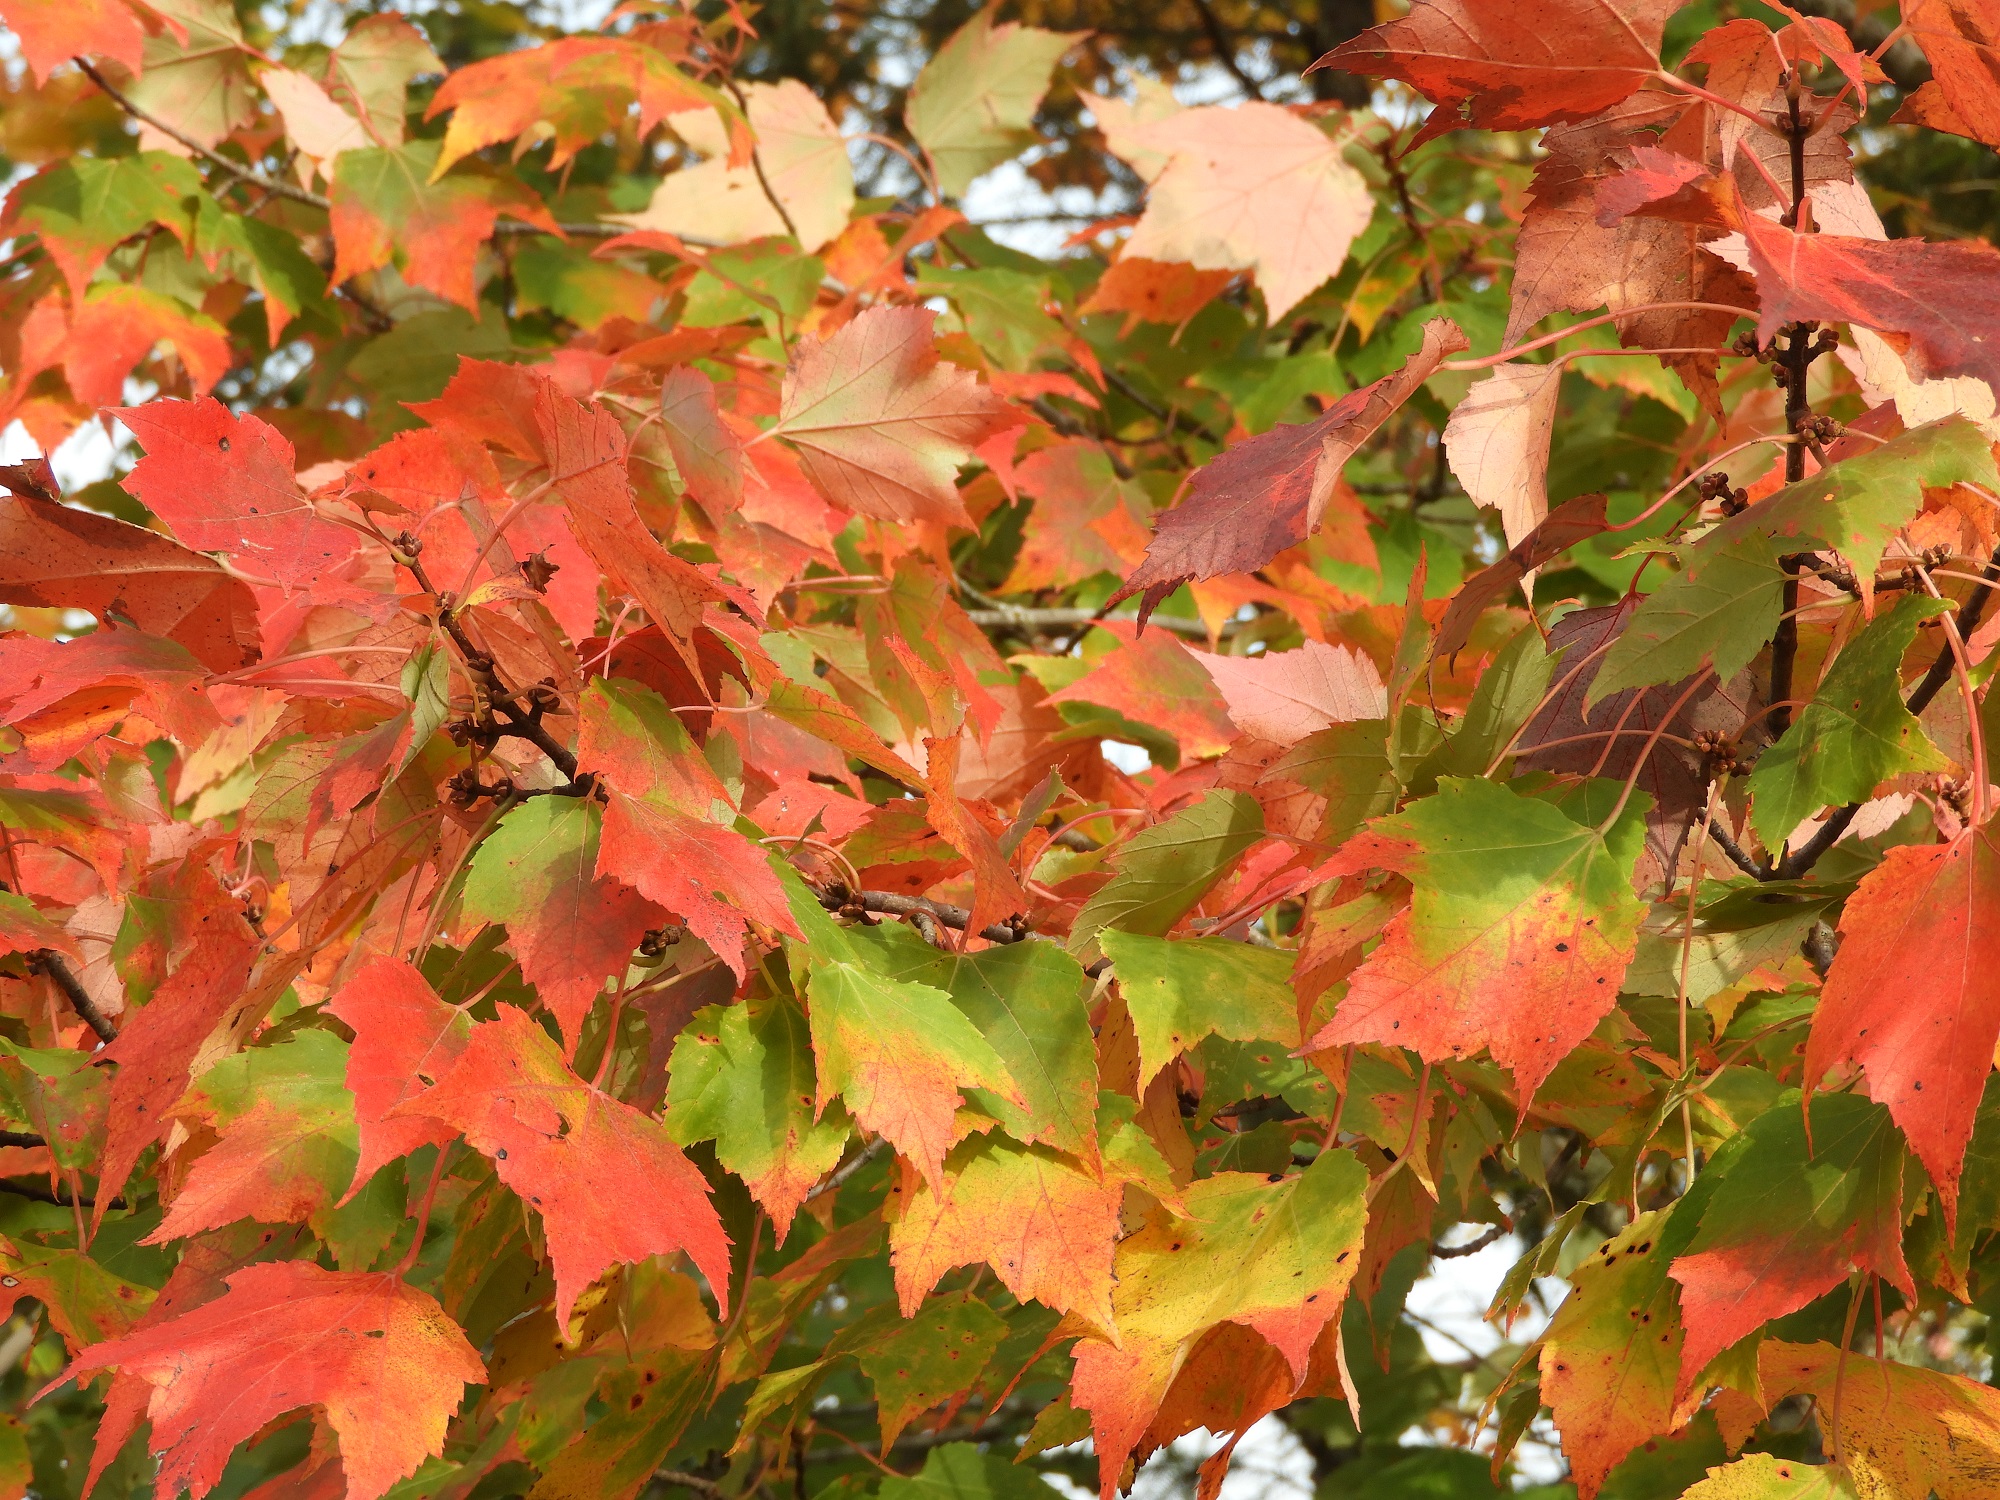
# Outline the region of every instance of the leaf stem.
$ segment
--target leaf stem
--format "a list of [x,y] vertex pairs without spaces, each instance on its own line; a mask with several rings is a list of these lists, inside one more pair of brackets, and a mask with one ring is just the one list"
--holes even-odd
[[1437,368],[1441,370],[1465,371],[1486,369],[1557,342],[1573,334],[1622,319],[1653,311],[1676,310],[1707,310],[1732,313],[1739,317],[1755,317],[1755,309],[1704,301],[1663,301],[1636,305],[1581,321],[1530,341],[1484,357],[1443,360]]

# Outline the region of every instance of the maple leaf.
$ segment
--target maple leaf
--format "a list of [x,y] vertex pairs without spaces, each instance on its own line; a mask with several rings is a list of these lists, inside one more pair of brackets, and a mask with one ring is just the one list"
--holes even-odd
[[356,1175],[356,1105],[344,1082],[348,1049],[328,1032],[306,1031],[283,1043],[237,1053],[208,1068],[175,1108],[176,1119],[184,1125],[205,1124],[217,1131],[219,1140],[195,1162],[149,1243],[165,1243],[247,1218],[269,1223],[309,1222],[327,1238],[327,1211]]
[[[75,301],[84,297],[96,272],[117,244],[156,225],[167,228],[185,247],[191,240],[194,226],[189,204],[203,194],[200,176],[189,163],[159,150],[108,159],[85,157],[47,169],[18,183],[8,195],[3,224],[9,232],[32,232],[60,269]],[[122,7],[124,0],[101,0]]]
[[801,81],[787,78],[776,83],[749,82],[743,90],[748,122],[758,148],[756,164],[733,160],[728,123],[719,115],[683,113],[675,119],[674,132],[707,159],[666,175],[641,213],[611,216],[637,230],[655,230],[727,245],[795,233],[801,249],[817,253],[845,229],[854,205],[852,169],[840,131],[817,96]]
[[1881,1107],[1852,1095],[1820,1095],[1812,1100],[1810,1140],[1805,1113],[1785,1095],[1730,1142],[1730,1158],[1701,1214],[1699,1228],[1674,1260],[1670,1274],[1682,1285],[1681,1316],[1687,1329],[1676,1395],[1687,1392],[1711,1360],[1760,1326],[1810,1303],[1843,1281],[1853,1268],[1881,1275],[1913,1298],[1914,1286],[1902,1252],[1904,1146]]
[[1644,796],[1635,793],[1614,825],[1597,829],[1618,789],[1608,783],[1585,783],[1578,803],[1564,808],[1490,782],[1442,777],[1436,795],[1371,824],[1320,871],[1322,878],[1372,867],[1405,874],[1415,887],[1412,906],[1390,923],[1383,942],[1355,972],[1332,1020],[1306,1043],[1305,1052],[1362,1040],[1408,1047],[1431,1062],[1468,1055],[1483,1047],[1514,1076],[1523,1108],[1556,1064],[1610,1012],[1635,947],[1642,908],[1629,883],[1643,834]]
[[[1777,1400],[1788,1394],[1810,1395],[1829,1411],[1829,1429],[1836,1429],[1844,1466],[1862,1495],[1936,1494],[1943,1500],[1973,1500],[2000,1478],[2000,1402],[1990,1387],[1953,1374],[1844,1352],[1827,1343],[1795,1344],[1773,1339],[1760,1346],[1757,1368],[1767,1398]],[[1843,1390],[1838,1418],[1831,1414],[1835,1384]]]
[[1536,365],[1508,363],[1497,366],[1485,379],[1476,383],[1454,410],[1443,435],[1452,470],[1475,503],[1498,510],[1508,547],[1516,546],[1547,517],[1549,453],[1563,368],[1560,364]]
[[727,109],[719,93],[682,73],[665,52],[628,38],[576,35],[491,57],[453,71],[434,95],[426,114],[428,120],[450,109],[454,113],[427,177],[434,183],[465,156],[540,126],[552,141],[551,167],[559,169],[584,146],[619,129],[636,103],[638,132],[642,137],[664,118],[695,109]]
[[604,811],[589,799],[542,797],[510,810],[473,855],[463,894],[466,915],[474,920],[507,924],[506,944],[573,1046],[606,978],[622,971],[645,933],[661,923],[661,910],[620,880],[601,873]]
[[2000,386],[2000,293],[2000,251],[1977,241],[1930,242],[1916,239],[1881,241],[1834,234],[1800,234],[1752,214],[1741,219],[1760,305],[1759,340],[1768,343],[1781,325],[1804,319],[1854,323],[1882,333],[1907,335],[1904,360],[1919,379],[1970,375]]
[[1706,1478],[1684,1491],[1683,1500],[1859,1500],[1846,1471],[1839,1463],[1811,1464],[1757,1452],[1736,1461],[1708,1469]]
[[412,285],[425,288],[477,315],[479,307],[474,275],[476,253],[502,215],[560,234],[545,204],[520,183],[468,171],[445,177],[440,142],[419,140],[400,147],[343,151],[335,162],[330,194],[330,218],[337,256],[329,280],[335,284],[395,264]]
[[1007,1323],[967,1291],[933,1301],[857,1353],[857,1362],[876,1390],[883,1453],[887,1453],[913,1417],[963,1389],[980,1376],[1010,1331]]
[[192,401],[159,401],[111,412],[131,430],[146,452],[123,482],[182,542],[199,551],[231,553],[246,570],[268,577],[287,590],[310,586],[339,569],[358,549],[357,533],[321,518],[294,478],[294,449],[283,434],[255,416],[237,416],[211,397]]
[[1142,594],[1141,619],[1184,582],[1255,571],[1311,534],[1323,516],[1347,461],[1396,409],[1409,399],[1447,355],[1470,347],[1463,334],[1447,319],[1437,319],[1425,324],[1423,346],[1396,372],[1342,398],[1312,423],[1280,426],[1231,448],[1193,474],[1186,499],[1160,516],[1146,558],[1107,603],[1107,608],[1134,594]]
[[[1601,306],[1618,313],[1661,302],[1700,302],[1753,310],[1757,294],[1750,277],[1704,247],[1715,231],[1702,225],[1648,216],[1627,216],[1607,225],[1599,222],[1599,192],[1633,167],[1639,150],[1686,145],[1688,155],[1707,158],[1701,137],[1707,122],[1683,94],[1649,87],[1587,121],[1550,128],[1544,138],[1547,156],[1538,164],[1517,240],[1517,258],[1504,344],[1517,344],[1534,325],[1556,310],[1589,311]],[[1725,310],[1652,307],[1617,320],[1621,345],[1674,351],[1722,345],[1735,316]],[[1661,356],[1712,409],[1719,409],[1715,356],[1680,352]],[[1823,181],[1832,170],[1808,146],[1809,182]]]
[[1223,754],[1237,738],[1224,693],[1199,657],[1164,630],[1141,634],[1122,622],[1099,622],[1097,627],[1120,639],[1118,649],[1101,657],[1087,674],[1049,696],[1047,702],[1101,705],[1139,723],[1151,725],[1173,737],[1185,757],[1198,760]]
[[930,157],[939,191],[954,198],[962,194],[975,178],[1039,141],[1032,122],[1055,65],[1085,33],[1054,32],[1010,22],[995,24],[992,13],[981,9],[942,45],[911,84],[906,110],[908,128]]
[[446,1122],[463,1132],[468,1144],[493,1160],[499,1179],[540,1214],[556,1276],[556,1327],[566,1329],[578,1296],[608,1267],[684,1250],[707,1279],[719,1305],[729,1301],[729,1244],[701,1173],[680,1151],[665,1126],[587,1083],[569,1069],[557,1044],[525,1012],[502,1004],[497,1019],[474,1027],[461,1053],[434,1086],[390,1111],[390,1117],[425,1116]]
[[921,983],[885,977],[857,963],[842,959],[813,964],[809,988],[813,1048],[818,1060],[814,1111],[821,1116],[837,1094],[860,1125],[886,1137],[936,1189],[942,1186],[942,1163],[954,1140],[954,1116],[963,1102],[960,1088],[985,1088],[1025,1110],[1027,1106],[999,1055],[945,992]]
[[1373,661],[1351,648],[1307,640],[1296,650],[1264,652],[1255,656],[1202,655],[1197,657],[1223,695],[1230,719],[1244,732],[1269,743],[1288,747],[1333,724],[1380,718],[1386,711],[1386,694]]
[[1680,1425],[1677,1395],[1684,1335],[1677,1286],[1667,1274],[1673,1258],[1691,1237],[1709,1192],[1705,1189],[1667,1210],[1643,1213],[1572,1272],[1573,1287],[1543,1337],[1539,1359],[1541,1387],[1553,1415],[1561,1422],[1579,1493],[1586,1500],[1595,1495],[1612,1469],[1643,1443]]
[[1166,1064],[1210,1034],[1241,1042],[1269,1040],[1295,1045],[1298,1033],[1297,1002],[1291,987],[1292,955],[1256,949],[1225,938],[1170,940],[1116,931],[1103,933],[1099,942],[1112,963],[1139,1044],[1139,1084],[1143,1089]]
[[1100,278],[1078,310],[1083,315],[1102,312],[1124,312],[1130,319],[1182,326],[1221,294],[1235,278],[1232,270],[1201,271],[1188,264],[1156,261],[1123,253]]
[[135,74],[143,67],[145,34],[138,14],[123,0],[80,0],[80,4],[54,0],[9,0],[0,13],[19,42],[21,54],[33,76],[46,81],[56,68],[81,54],[118,61]]
[[121,399],[126,378],[164,340],[176,351],[196,395],[204,395],[229,371],[234,358],[222,326],[172,297],[140,287],[114,284],[93,286],[77,308],[64,344],[63,369],[72,394],[90,407],[111,406]]
[[1896,117],[1980,141],[1990,146],[2000,145],[2000,17],[1978,0],[1914,0],[1904,5],[1904,30],[1915,39],[1931,66],[1932,77],[1910,94]]
[[1967,829],[1945,844],[1893,847],[1848,900],[1839,919],[1843,942],[1829,971],[1806,1049],[1805,1084],[1815,1087],[1829,1068],[1850,1060],[1861,1066],[1869,1096],[1886,1106],[1937,1186],[1948,1224],[1955,1224],[1961,1166],[2000,1031],[2000,952],[1995,950],[1992,924],[1980,917],[2000,880],[2000,851],[1992,824]]
[[687,491],[704,506],[718,513],[738,509],[743,501],[745,462],[741,439],[724,421],[718,409],[713,382],[695,368],[683,366],[670,371],[662,382],[660,394],[661,423]]
[[703,608],[710,602],[734,602],[752,619],[762,613],[752,597],[715,579],[713,566],[701,569],[662,547],[638,516],[627,469],[628,447],[624,433],[611,413],[584,405],[539,376],[507,377],[483,370],[464,392],[463,404],[474,407],[467,425],[490,437],[493,428],[527,415],[529,427],[503,444],[545,463],[568,514],[569,526],[586,555],[644,607],[653,622],[672,640],[699,681],[706,676],[692,642],[703,625]]
[[[1549,629],[1547,650],[1562,653],[1545,694],[1516,742],[1517,769],[1600,776],[1620,781],[1637,771],[1636,786],[1653,800],[1647,815],[1647,847],[1663,869],[1671,867],[1687,834],[1689,813],[1704,802],[1707,791],[1699,760],[1678,743],[1704,732],[1745,733],[1745,746],[1758,742],[1762,699],[1753,675],[1745,670],[1725,681],[1695,685],[1689,678],[1644,688],[1630,688],[1594,697],[1595,682],[1610,650],[1616,650],[1640,602],[1629,598],[1616,605],[1568,612]],[[1656,730],[1664,737],[1648,751],[1648,743]]]
[[1131,123],[1113,135],[1114,148],[1150,182],[1146,207],[1123,253],[1143,261],[1181,263],[1208,272],[1251,270],[1264,294],[1269,322],[1274,324],[1342,267],[1352,243],[1370,223],[1375,203],[1364,178],[1344,159],[1345,140],[1276,105],[1254,101],[1231,108],[1204,106],[1152,121]]
[[353,1096],[358,1132],[358,1155],[351,1182],[340,1202],[350,1201],[385,1163],[428,1145],[446,1146],[458,1133],[436,1121],[392,1114],[396,1107],[432,1085],[462,1052],[471,1024],[464,1012],[442,1001],[415,967],[398,958],[378,956],[367,961],[327,1003],[325,1009],[355,1032],[345,1070],[345,1084]]
[[1117,849],[1111,878],[1098,888],[1073,921],[1068,946],[1073,955],[1091,961],[1098,957],[1096,935],[1107,928],[1162,937],[1201,901],[1264,834],[1263,809],[1255,797],[1241,792],[1217,790],[1158,824],[1137,833]]
[[990,946],[976,952],[940,952],[906,926],[888,925],[845,934],[848,942],[864,951],[870,970],[944,991],[992,1047],[1025,1104],[984,1088],[972,1091],[972,1103],[995,1117],[1012,1137],[1026,1144],[1045,1143],[1093,1164],[1098,1156],[1098,1074],[1094,1041],[1083,997],[1088,989],[1080,964],[1053,944],[1027,942]]
[[890,1250],[899,1304],[905,1316],[913,1315],[946,1272],[965,1263],[985,1262],[1016,1298],[1037,1300],[1058,1311],[1077,1314],[1098,1329],[1112,1330],[1113,1255],[1118,1238],[1122,1180],[1092,1173],[1058,1152],[990,1135],[966,1142],[947,1157],[942,1191],[920,1178],[904,1199],[890,1228]]
[[375,143],[357,116],[341,108],[319,84],[305,74],[286,68],[271,68],[262,73],[259,82],[284,121],[285,133],[308,163],[300,172],[309,182],[312,169],[330,179],[336,157],[347,150],[368,148]]
[[1950,610],[1949,603],[1915,595],[1906,597],[1844,648],[1821,680],[1819,689],[1779,740],[1760,754],[1747,786],[1753,798],[1752,823],[1767,849],[1781,849],[1794,830],[1823,805],[1866,801],[1877,785],[1899,771],[1943,770],[1946,763],[1902,698],[1901,662],[1922,623]]
[[321,1409],[338,1439],[347,1500],[376,1500],[444,1447],[446,1427],[467,1385],[486,1379],[485,1365],[433,1298],[390,1275],[329,1272],[302,1260],[247,1267],[229,1276],[227,1294],[158,1325],[92,1346],[54,1384],[108,1368],[145,1378],[152,1387],[145,1409],[161,1464],[158,1483],[199,1500],[217,1485],[233,1448],[288,1411],[309,1405]]
[[[128,86],[133,104],[203,147],[211,148],[258,117],[255,88],[248,66],[251,54],[233,8],[210,0],[166,0],[150,9],[168,24],[149,26],[140,76]],[[160,135],[148,130],[152,144],[168,144]]]
[[769,1000],[708,1007],[692,1017],[675,1042],[669,1072],[667,1127],[683,1147],[704,1139],[715,1139],[717,1159],[741,1178],[773,1221],[779,1244],[787,1237],[795,1215],[818,1181],[838,1164],[851,1132],[843,1109],[816,1116],[811,1048],[806,1019],[797,1006],[778,996]]
[[102,630],[67,643],[22,636],[0,642],[0,678],[10,685],[0,689],[0,721],[14,726],[24,738],[23,760],[40,769],[53,769],[113,726],[134,703],[152,720],[184,744],[198,745],[220,725],[212,704],[203,693],[201,665],[177,644],[129,630]]
[[580,705],[579,767],[604,775],[612,788],[595,869],[600,877],[625,881],[653,902],[680,916],[741,978],[745,971],[744,937],[749,921],[795,938],[799,934],[766,851],[729,826],[735,815],[727,793],[668,706],[651,691],[600,679],[592,683]]
[[328,56],[323,77],[330,94],[359,115],[375,140],[393,147],[404,140],[408,83],[422,74],[441,74],[447,70],[423,32],[405,17],[392,13],[375,13],[358,18]]
[[1536,16],[1465,0],[1418,0],[1408,16],[1381,24],[1342,44],[1312,65],[1404,80],[1439,105],[1419,136],[1420,141],[1466,124],[1485,129],[1517,130],[1577,120],[1619,103],[1647,83],[1660,67],[1659,53],[1666,20],[1677,7],[1673,0],[1563,0]]
[[956,472],[979,443],[1018,421],[1002,397],[977,383],[972,373],[938,363],[933,334],[935,313],[920,307],[877,307],[865,311],[825,341],[803,335],[785,378],[779,421],[765,436],[783,436],[799,450],[801,467],[819,491],[836,504],[882,520],[972,525],[954,483]]
[[1338,1317],[1359,1258],[1365,1224],[1366,1172],[1347,1150],[1324,1150],[1302,1172],[1273,1181],[1260,1174],[1222,1172],[1186,1189],[1186,1218],[1157,1207],[1142,1228],[1118,1244],[1113,1301],[1119,1344],[1087,1338],[1076,1347],[1072,1403],[1091,1414],[1104,1500],[1115,1496],[1126,1460],[1150,1426],[1185,1352],[1199,1336],[1221,1323],[1237,1323],[1259,1334],[1285,1359],[1295,1384],[1303,1382],[1311,1349],[1324,1325]]
[[0,1238],[0,1303],[10,1314],[21,1299],[32,1298],[40,1302],[71,1353],[129,1331],[147,1311],[151,1290],[123,1279],[84,1253],[68,1249],[48,1249],[28,1243],[16,1245]]
[[[28,1124],[46,1143],[52,1165],[60,1171],[78,1171],[94,1167],[103,1150],[108,1109],[108,1078],[105,1070],[90,1066],[84,1053],[0,1044],[0,1094],[12,1116]],[[8,942],[43,937],[41,944],[80,959],[73,940],[59,928],[47,927],[45,933],[31,926],[23,933],[19,911],[26,899],[7,892],[0,902],[0,922],[6,925]]]
[[111,1082],[111,1108],[104,1157],[100,1166],[97,1217],[100,1221],[111,1199],[123,1190],[142,1151],[171,1126],[170,1110],[188,1085],[190,1066],[202,1045],[243,995],[257,951],[247,936],[231,929],[222,914],[210,914],[190,950],[136,1013],[127,1019],[103,1056],[120,1064]]

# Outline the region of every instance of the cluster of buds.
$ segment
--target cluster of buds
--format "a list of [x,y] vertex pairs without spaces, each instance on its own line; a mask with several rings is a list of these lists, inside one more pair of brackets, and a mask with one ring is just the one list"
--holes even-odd
[[826,887],[824,905],[831,903],[829,909],[842,919],[865,926],[879,925],[880,918],[866,909],[858,893],[850,891],[842,882],[834,881]]
[[1961,821],[1969,817],[1972,803],[1972,786],[1969,779],[1957,779],[1939,775],[1936,780],[1934,794],[1938,801],[1957,815]]
[[685,927],[676,924],[668,924],[660,928],[651,929],[644,933],[639,944],[639,954],[649,967],[657,964],[671,948],[684,941],[687,935]]
[[503,775],[495,782],[487,783],[481,779],[478,769],[475,765],[455,774],[446,782],[450,806],[461,810],[468,809],[482,799],[489,798],[497,800],[514,796],[517,790],[511,778]]
[[1704,503],[1714,503],[1726,517],[1741,513],[1749,505],[1747,491],[1741,488],[1733,488],[1727,475],[1717,471],[1704,475],[1699,482],[1698,491]]
[[1739,751],[1735,739],[1717,730],[1700,730],[1692,737],[1692,747],[1702,758],[1704,780],[1712,781],[1731,774],[1739,766]]

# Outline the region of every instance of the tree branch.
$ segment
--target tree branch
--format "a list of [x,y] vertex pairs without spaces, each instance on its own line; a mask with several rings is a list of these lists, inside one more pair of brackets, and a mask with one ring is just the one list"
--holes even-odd
[[1508,1231],[1505,1225],[1494,1224],[1473,1240],[1461,1245],[1445,1246],[1432,1242],[1431,1251],[1434,1258],[1445,1259],[1465,1257],[1478,1253],[1501,1239]]
[[[922,898],[877,891],[850,892],[843,884],[836,883],[817,893],[821,904],[829,911],[838,912],[858,903],[863,911],[892,915],[912,920],[927,919],[956,930],[966,930],[971,914],[963,908]],[[1032,935],[1023,925],[991,924],[977,934],[990,942],[1011,943],[1028,939]]]
[[129,115],[165,135],[241,182],[274,196],[285,198],[324,210],[331,206],[326,198],[286,182],[269,178],[216,152],[138,105],[110,83],[87,59],[79,56],[72,59],[82,73]]
[[28,957],[30,968],[45,974],[61,989],[77,1013],[105,1044],[109,1044],[118,1038],[118,1028],[96,1003],[70,969],[62,955],[51,949],[46,948],[33,951]]
[[[38,1184],[21,1182],[11,1179],[0,1179],[0,1192],[23,1199],[63,1207],[79,1206],[94,1209],[97,1205],[94,1196],[85,1194],[63,1197]],[[113,1198],[107,1206],[112,1209],[125,1210],[128,1206],[124,1199]]]
[[1220,63],[1243,90],[1247,98],[1253,101],[1261,101],[1265,97],[1261,87],[1241,66],[1236,54],[1236,47],[1225,31],[1209,0],[1193,0],[1193,7]]
[[[1849,804],[1832,813],[1807,843],[1780,860],[1772,874],[1760,878],[1797,879],[1803,877],[1846,831],[1860,810],[1860,804]],[[1954,658],[1948,642],[1906,700],[1906,707],[1912,715],[1919,715],[1952,677]],[[1983,618],[1991,588],[1978,586],[1959,608],[1955,623],[1962,638],[1969,638]],[[1981,574],[1986,585],[2000,581],[2000,549],[1996,551]]]
[[[1071,627],[1101,623],[1105,619],[1133,621],[1135,616],[1101,616],[1098,611],[1079,607],[1032,608],[1000,604],[995,607],[967,611],[968,618],[977,625],[1002,627],[1013,626],[1029,629],[1048,627]],[[1201,621],[1155,614],[1146,623],[1191,638],[1206,639],[1209,631]],[[1224,624],[1222,634],[1229,635],[1241,628],[1243,622],[1231,621]]]
[[1768,880],[1774,878],[1774,871],[1751,857],[1716,820],[1710,820],[1710,837],[1729,859],[1741,869],[1760,880]]

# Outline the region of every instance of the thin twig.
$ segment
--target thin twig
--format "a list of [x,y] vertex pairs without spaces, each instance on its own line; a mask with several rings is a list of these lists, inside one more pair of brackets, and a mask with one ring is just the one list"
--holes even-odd
[[[836,884],[819,893],[820,902],[827,910],[837,912],[857,901],[864,911],[897,916],[907,919],[927,918],[947,927],[962,931],[966,929],[971,915],[965,908],[924,898],[877,891],[850,892],[845,886]],[[1034,936],[1024,928],[1006,924],[991,924],[977,934],[990,942],[1013,943]]]
[[727,1494],[718,1483],[683,1471],[661,1469],[652,1476],[655,1481],[669,1485],[682,1487],[704,1496],[722,1497]]
[[1466,1257],[1478,1253],[1501,1239],[1509,1231],[1506,1225],[1494,1224],[1473,1240],[1461,1245],[1445,1246],[1434,1242],[1431,1246],[1431,1253],[1434,1258],[1443,1259]]
[[329,200],[317,194],[265,176],[222,155],[135,103],[110,83],[99,70],[83,56],[71,59],[85,76],[129,115],[167,136],[241,182],[273,196],[282,197],[324,210],[330,207]]
[[[971,610],[966,613],[973,623],[986,627],[1018,627],[1029,629],[1048,627],[1066,628],[1115,621],[1136,624],[1136,616],[1102,616],[1098,611],[1075,607],[1036,608],[1000,604],[993,608]],[[1149,625],[1193,638],[1206,639],[1209,633],[1206,625],[1199,620],[1155,614],[1147,621]],[[1221,634],[1228,635],[1241,628],[1246,622],[1230,621],[1224,623]]]
[[1194,8],[1218,61],[1242,89],[1249,100],[1260,101],[1265,97],[1261,87],[1242,67],[1237,58],[1235,45],[1225,31],[1209,0],[1193,0]]
[[[96,1208],[96,1199],[91,1195],[77,1194],[67,1197],[57,1194],[38,1184],[22,1182],[10,1179],[0,1179],[0,1192],[19,1198],[61,1207]],[[116,1210],[125,1210],[129,1205],[121,1198],[113,1198],[107,1207]]]
[[118,1039],[118,1028],[83,987],[61,954],[51,949],[44,948],[33,951],[28,958],[29,967],[47,975],[66,996],[77,1013],[104,1043],[108,1044]]

